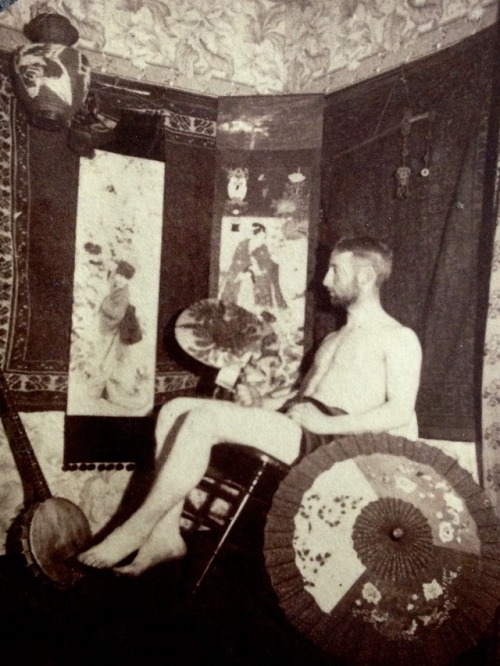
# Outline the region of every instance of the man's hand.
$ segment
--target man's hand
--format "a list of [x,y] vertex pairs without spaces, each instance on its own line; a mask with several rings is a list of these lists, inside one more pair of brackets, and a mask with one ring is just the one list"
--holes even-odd
[[244,383],[238,383],[235,389],[235,401],[238,405],[247,407],[254,406],[262,406],[262,399],[259,393],[253,388]]
[[307,402],[303,402],[294,405],[286,412],[289,417],[299,425],[313,433],[320,434],[330,434],[332,417],[324,414],[312,404]]

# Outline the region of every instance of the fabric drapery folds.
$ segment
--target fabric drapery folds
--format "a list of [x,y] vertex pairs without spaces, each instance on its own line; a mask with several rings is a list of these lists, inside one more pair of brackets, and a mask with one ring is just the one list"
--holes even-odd
[[[425,59],[404,65],[405,87],[400,84],[401,74],[399,70],[330,95],[326,98],[322,172],[322,219],[317,273],[318,283],[324,271],[332,244],[342,236],[370,235],[386,240],[393,249],[395,258],[392,278],[384,286],[382,297],[385,307],[395,318],[416,331],[423,346],[423,365],[417,407],[420,435],[432,439],[475,441],[477,433],[477,356],[482,346],[478,303],[488,286],[488,281],[479,279],[478,268],[483,261],[482,238],[490,235],[488,228],[491,223],[483,218],[486,146],[496,38],[496,28],[491,28]],[[338,324],[338,313],[331,315],[329,304],[325,302],[316,312],[316,336],[318,340]],[[409,196],[396,197],[395,170],[399,167],[411,169]],[[411,132],[408,136],[406,164],[402,162],[401,119],[406,108],[412,109]]]

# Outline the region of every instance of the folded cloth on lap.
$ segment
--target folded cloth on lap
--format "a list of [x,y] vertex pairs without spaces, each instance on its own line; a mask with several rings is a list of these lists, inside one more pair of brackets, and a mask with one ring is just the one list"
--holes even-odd
[[[302,427],[302,435],[300,447],[299,459],[307,455],[316,449],[321,445],[331,443],[334,435],[324,435],[313,433]],[[279,411],[285,414],[293,405],[308,402],[312,404],[324,414],[333,416],[347,413],[343,410],[336,407],[328,407],[314,397],[308,396],[302,396],[286,402]]]

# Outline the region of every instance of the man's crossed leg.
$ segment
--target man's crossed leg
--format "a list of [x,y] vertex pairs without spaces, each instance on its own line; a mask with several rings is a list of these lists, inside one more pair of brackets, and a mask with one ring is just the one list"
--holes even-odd
[[[293,463],[300,454],[301,428],[287,416],[277,412],[254,407],[245,407],[229,402],[206,399],[188,398],[177,398],[163,406],[158,416],[155,435],[157,447],[157,473],[155,481],[145,501],[133,515],[100,543],[81,554],[78,559],[85,564],[100,568],[114,567],[118,572],[136,575],[155,564],[185,555],[186,547],[179,530],[179,522],[185,497],[200,481],[208,468],[212,446],[224,442],[254,447],[287,464]],[[138,554],[130,564],[120,567],[115,566],[136,550]],[[184,421],[176,433],[176,425],[183,416]],[[175,438],[173,446],[169,439],[172,434]]]

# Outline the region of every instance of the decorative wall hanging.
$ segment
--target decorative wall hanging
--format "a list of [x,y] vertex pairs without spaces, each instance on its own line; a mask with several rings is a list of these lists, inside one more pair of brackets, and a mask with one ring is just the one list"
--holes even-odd
[[397,185],[396,195],[398,199],[406,199],[410,193],[410,185],[411,169],[407,163],[409,152],[408,141],[411,129],[411,120],[412,114],[411,109],[406,109],[403,115],[403,119],[401,125],[401,137],[402,135],[401,151],[402,165],[398,167],[395,174]]
[[[73,281],[80,160],[68,147],[66,132],[47,132],[28,126],[26,114],[21,111],[12,87],[10,53],[0,57],[0,126],[2,139],[0,182],[3,197],[0,209],[0,229],[2,237],[0,248],[0,360],[9,385],[20,411],[67,410],[69,356],[73,301]],[[127,155],[164,164],[165,178],[162,187],[161,277],[157,308],[158,317],[155,378],[155,402],[158,406],[174,396],[192,394],[199,381],[198,368],[172,341],[170,323],[182,308],[200,298],[208,297],[211,229],[215,166],[215,138],[216,100],[185,93],[172,93],[148,84],[138,84],[141,94],[134,94],[136,84],[99,75],[93,78],[93,88],[98,94],[98,110],[109,115],[118,109],[120,119],[107,150],[117,155]],[[65,417],[64,465],[68,469],[119,466],[148,460],[153,448],[153,417],[104,417],[82,415]],[[143,318],[140,300],[134,296],[133,302],[139,321]],[[157,110],[164,109],[164,127],[160,126],[159,141]],[[134,352],[148,344],[146,334],[142,341],[131,348]],[[98,198],[94,197],[91,204],[97,216]],[[154,114],[154,123],[144,122]]]
[[150,412],[154,404],[157,318],[162,229],[164,166],[159,162],[99,151],[93,160],[81,159],[77,218],[75,275],[67,411],[69,415],[140,416]]
[[233,303],[257,315],[269,324],[274,343],[268,347],[258,363],[261,374],[260,389],[262,394],[274,394],[290,387],[296,380],[305,349],[311,340],[304,333],[307,283],[314,267],[310,260],[315,248],[316,230],[319,213],[318,196],[320,150],[322,141],[323,97],[311,96],[226,98],[219,100],[217,135],[217,177],[215,195],[211,274],[211,295],[226,303]]
[[71,46],[79,39],[79,33],[64,16],[54,13],[41,13],[31,20],[24,28],[24,34],[35,43],[22,46],[14,52],[13,63],[13,78],[16,94],[27,112],[31,123],[42,129],[57,131],[68,126],[72,118],[84,103],[90,87],[90,66],[86,57]]
[[[0,182],[4,204],[0,210],[1,247],[0,302],[2,313],[0,324],[0,358],[10,387],[20,410],[61,409],[65,406],[69,343],[71,289],[69,285],[74,257],[74,214],[78,184],[78,157],[65,149],[64,137],[57,132],[28,131],[26,114],[17,112],[18,102],[11,89],[10,57],[0,58],[0,123],[2,140]],[[58,225],[56,233],[54,227],[55,219]]]

